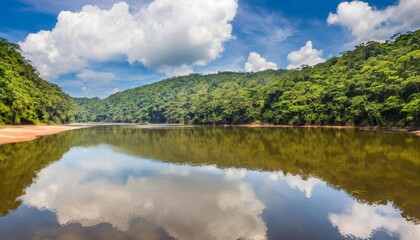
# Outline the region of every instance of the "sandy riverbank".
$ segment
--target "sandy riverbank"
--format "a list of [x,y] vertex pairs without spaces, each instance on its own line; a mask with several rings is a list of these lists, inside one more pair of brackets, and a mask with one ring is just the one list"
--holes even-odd
[[61,125],[57,126],[37,125],[26,125],[16,126],[4,125],[0,127],[0,144],[12,143],[16,142],[20,142],[32,140],[40,136],[50,135],[59,133],[65,131],[82,128],[85,126],[77,126]]

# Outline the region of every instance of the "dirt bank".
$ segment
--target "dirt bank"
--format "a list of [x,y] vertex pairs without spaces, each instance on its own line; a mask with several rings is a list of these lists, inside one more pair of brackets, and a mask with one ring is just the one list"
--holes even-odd
[[57,126],[35,125],[28,125],[16,126],[4,125],[0,127],[0,144],[3,144],[16,142],[20,142],[32,140],[40,136],[50,135],[59,133],[65,131],[77,129],[84,127],[82,126],[75,126],[61,125]]

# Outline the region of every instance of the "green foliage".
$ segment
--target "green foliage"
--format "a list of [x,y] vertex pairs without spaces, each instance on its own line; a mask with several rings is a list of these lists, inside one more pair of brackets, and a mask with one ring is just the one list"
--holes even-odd
[[64,153],[70,149],[72,142],[70,142],[71,138],[64,138],[62,133],[59,137],[47,137],[25,142],[0,145],[0,216],[6,215],[10,211],[15,209],[21,204],[21,200],[17,198],[23,194],[25,189],[35,180],[37,175],[40,170],[47,166],[52,162],[60,159]]
[[225,72],[203,76],[196,74],[183,77],[177,77],[115,94],[103,100],[95,99],[77,99],[81,108],[76,118],[80,122],[93,121],[112,122],[155,123],[231,124],[259,123],[306,125],[310,124],[323,125],[368,125],[391,126],[420,126],[420,97],[420,30],[417,31],[395,36],[392,40],[385,43],[371,42],[359,45],[352,51],[345,52],[339,57],[333,57],[324,63],[311,67],[304,67],[300,70],[287,71],[282,70],[253,73],[239,73]]
[[106,118],[106,113],[105,106],[104,106],[99,98],[75,98],[75,100],[78,104],[79,105],[77,114],[74,119],[78,122],[86,122],[90,121],[95,122],[100,122],[105,120]]
[[7,42],[5,39],[0,38],[0,124],[23,124],[52,123],[65,123],[73,121],[77,106],[73,99],[62,91],[58,86],[41,79],[34,68],[30,64],[27,60],[25,60],[19,52],[19,45]]

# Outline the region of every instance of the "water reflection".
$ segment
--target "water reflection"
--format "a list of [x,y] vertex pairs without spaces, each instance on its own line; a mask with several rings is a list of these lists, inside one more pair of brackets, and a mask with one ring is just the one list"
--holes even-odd
[[170,239],[336,239],[351,237],[366,239],[419,239],[420,199],[420,139],[405,134],[316,129],[260,129],[234,128],[140,129],[133,127],[100,127],[73,131],[28,142],[0,146],[0,216],[0,237],[4,239]]
[[262,202],[257,199],[251,187],[239,178],[231,177],[241,175],[240,171],[232,170],[226,174],[230,181],[225,181],[221,176],[225,173],[213,167],[199,167],[177,166],[148,161],[139,161],[135,158],[125,155],[116,153],[105,146],[86,149],[71,151],[64,156],[61,161],[53,164],[40,172],[37,181],[27,189],[25,194],[21,198],[24,204],[41,209],[47,209],[56,213],[58,222],[63,225],[73,222],[79,223],[83,226],[94,226],[104,222],[109,223],[121,231],[128,231],[133,222],[138,219],[163,229],[173,238],[182,239],[265,239],[267,227],[261,217],[264,206]]
[[316,185],[323,184],[323,182],[316,178],[312,177],[310,177],[306,179],[301,179],[303,178],[298,175],[294,175],[290,174],[285,175],[281,172],[277,172],[279,173],[272,173],[269,175],[269,179],[273,181],[283,180],[286,181],[289,186],[294,189],[297,189],[302,192],[305,193],[306,198],[311,198],[313,189]]
[[402,240],[407,240],[420,239],[420,225],[414,225],[413,223],[405,221],[405,219],[401,218],[401,213],[390,205],[392,204],[382,205],[371,205],[355,202],[350,205],[348,210],[342,213],[330,213],[328,217],[332,225],[338,228],[339,232],[344,236],[348,236],[363,239],[368,239],[378,230],[384,230],[390,236],[398,237]]

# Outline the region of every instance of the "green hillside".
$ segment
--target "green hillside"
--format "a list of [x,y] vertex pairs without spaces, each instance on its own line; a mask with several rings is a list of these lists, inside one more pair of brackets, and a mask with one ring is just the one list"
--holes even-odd
[[177,77],[118,93],[103,100],[97,99],[76,99],[80,105],[80,110],[76,117],[77,121],[157,123],[231,124],[251,123],[336,125],[420,126],[420,30],[395,36],[385,43],[370,42],[356,46],[354,50],[343,53],[340,57],[333,57],[324,63],[311,67],[307,66],[300,70],[273,70],[255,73],[240,73],[226,72],[208,75],[195,74],[182,77]]
[[354,50],[346,52],[323,63],[312,67],[305,66],[300,70],[272,70],[254,73],[244,73],[224,72],[207,75],[194,74],[182,77],[177,77],[118,93],[102,100],[98,98],[89,99],[83,98],[76,99],[78,108],[73,99],[62,91],[59,87],[41,79],[34,68],[20,55],[18,46],[0,38],[0,124],[47,123],[67,123],[74,119],[79,122],[117,122],[162,123],[224,124],[261,123],[306,125],[347,125],[420,126],[420,30],[395,36],[385,43],[371,42],[359,45]]
[[50,83],[40,78],[35,70],[28,61],[23,58],[19,51],[19,45],[7,42],[4,38],[0,38],[0,124],[17,124],[58,123],[66,123],[73,120],[77,105],[71,97],[63,92],[58,86]]

